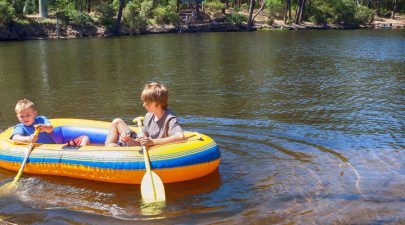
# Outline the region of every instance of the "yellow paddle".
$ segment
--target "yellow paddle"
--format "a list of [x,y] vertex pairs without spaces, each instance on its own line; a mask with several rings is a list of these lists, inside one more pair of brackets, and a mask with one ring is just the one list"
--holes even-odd
[[[12,182],[7,183],[0,188],[1,189],[6,189],[13,188],[17,182],[20,178],[22,174],[26,163],[32,150],[34,147],[35,141],[34,141],[30,143],[28,148],[26,152],[26,154],[24,158],[21,166],[16,176]],[[39,134],[39,130],[37,128],[34,133],[34,140],[36,140]]]
[[[163,183],[159,176],[151,170],[149,157],[148,152],[145,146],[143,144],[142,146],[143,152],[145,165],[146,169],[146,172],[143,177],[141,183],[141,192],[142,198],[145,203],[151,203],[156,202],[165,201],[165,191]],[[141,118],[137,117],[139,118],[133,119],[137,121],[137,124],[140,129],[140,136],[142,137],[143,135]]]

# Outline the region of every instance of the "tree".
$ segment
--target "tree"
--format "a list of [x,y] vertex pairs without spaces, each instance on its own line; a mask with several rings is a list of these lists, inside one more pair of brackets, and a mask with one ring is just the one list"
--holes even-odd
[[291,0],[286,0],[286,4],[284,16],[284,24],[288,23],[287,22],[287,21],[291,21],[292,20],[291,11]]
[[120,30],[121,19],[122,17],[122,12],[125,5],[125,0],[120,0],[120,3],[117,17],[116,24],[114,30],[114,34],[119,34]]
[[258,10],[252,18],[252,21],[254,21],[254,20],[257,16],[258,15],[263,11],[265,7],[267,2],[268,2],[268,0],[264,0],[263,2],[263,0],[259,0],[260,4],[260,8]]
[[295,23],[297,24],[301,24],[302,22],[302,17],[306,1],[307,0],[298,0],[297,11],[296,9]]
[[253,26],[253,13],[255,0],[250,0],[249,13],[248,22],[247,26],[249,30],[251,30]]
[[393,4],[391,16],[391,19],[394,19],[395,17],[395,13],[397,5],[397,1],[395,0],[393,0],[393,3],[391,4]]
[[48,18],[48,1],[46,0],[40,0],[38,1],[39,5],[39,11],[40,17],[44,18]]

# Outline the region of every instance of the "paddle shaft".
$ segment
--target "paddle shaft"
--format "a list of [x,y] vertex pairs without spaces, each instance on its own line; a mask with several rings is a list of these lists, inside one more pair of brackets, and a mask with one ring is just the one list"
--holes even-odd
[[[30,154],[34,146],[34,143],[36,142],[31,142],[26,152],[24,159],[20,168],[16,176],[13,181],[13,185],[14,184],[18,181],[22,174],[26,163],[28,160]],[[37,128],[34,133],[34,140],[38,137],[39,133],[39,131]]]
[[[151,170],[150,161],[149,157],[148,152],[145,145],[142,145],[143,153],[144,157],[145,165],[147,172],[150,172]],[[142,128],[142,123],[139,119],[138,122],[138,126],[140,129],[140,137],[143,137],[144,136]]]
[[[151,169],[149,155],[147,150],[145,146],[143,144],[142,146],[145,166],[146,168],[146,172],[143,179],[142,178],[141,189],[142,198],[147,202],[153,202],[165,200],[164,188],[163,183],[157,174],[153,173]],[[142,123],[140,119],[137,119],[137,123],[139,128],[140,128],[140,137],[144,136],[142,128]],[[148,192],[150,191],[142,190],[146,188],[147,189],[152,189],[152,193]]]

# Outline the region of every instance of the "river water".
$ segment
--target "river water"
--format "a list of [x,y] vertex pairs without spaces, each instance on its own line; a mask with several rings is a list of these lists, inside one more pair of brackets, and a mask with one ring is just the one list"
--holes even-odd
[[[23,174],[20,184],[14,194],[0,197],[0,221],[19,224],[134,224],[138,222],[150,224],[405,224],[405,146],[404,125],[405,32],[401,30],[393,31],[358,30],[332,31],[271,31],[248,33],[212,33],[151,35],[105,39],[47,40],[16,42],[0,42],[0,129],[4,129],[17,123],[14,107],[17,100],[26,97],[36,102],[40,114],[53,118],[63,117],[95,119],[109,121],[119,116],[127,121],[145,113],[139,97],[144,83],[154,81],[163,82],[170,90],[169,106],[177,113],[185,130],[196,131],[210,135],[220,145],[222,160],[219,169],[209,176],[191,181],[166,185],[167,203],[153,209],[142,204],[139,185],[112,184],[69,178]],[[0,183],[11,181],[17,173],[0,168]]]

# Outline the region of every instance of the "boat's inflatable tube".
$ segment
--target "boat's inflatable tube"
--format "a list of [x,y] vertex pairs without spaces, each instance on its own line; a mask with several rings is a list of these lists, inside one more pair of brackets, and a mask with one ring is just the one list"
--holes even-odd
[[[109,122],[78,119],[50,119],[54,129],[54,137],[56,144],[36,144],[24,169],[24,173],[56,175],[107,182],[118,183],[139,184],[145,172],[145,168],[141,147],[103,147],[108,130]],[[217,144],[208,136],[194,132],[185,132],[187,141],[152,147],[149,152],[152,170],[159,175],[164,183],[183,181],[193,179],[207,175],[212,172],[218,167],[221,156]],[[15,143],[9,139],[14,129],[10,128],[0,134],[0,167],[18,172],[27,149],[27,145]],[[92,144],[88,146],[78,147],[68,147],[64,144],[69,140],[82,135],[88,135]],[[136,133],[138,128],[132,128]]]

